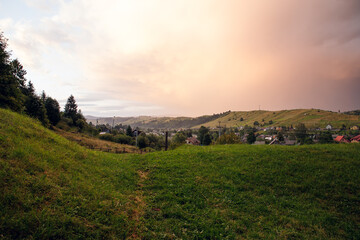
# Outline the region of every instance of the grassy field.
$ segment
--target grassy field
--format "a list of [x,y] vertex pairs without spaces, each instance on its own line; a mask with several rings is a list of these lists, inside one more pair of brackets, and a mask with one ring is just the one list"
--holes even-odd
[[184,146],[172,151],[143,154],[115,154],[91,151],[44,128],[35,121],[24,116],[0,109],[0,184],[1,188],[0,203],[0,238],[7,239],[25,238],[30,239],[206,239],[360,239],[360,144],[295,146],[265,146],[231,145],[202,147]]

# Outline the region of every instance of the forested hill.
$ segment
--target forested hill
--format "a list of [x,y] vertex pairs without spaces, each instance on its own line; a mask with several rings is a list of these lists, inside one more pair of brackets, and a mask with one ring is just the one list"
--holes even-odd
[[[323,128],[329,124],[336,128],[341,128],[343,124],[349,127],[360,124],[360,116],[315,109],[295,109],[293,110],[269,111],[230,111],[218,114],[207,115],[194,118],[186,117],[152,117],[148,116],[132,117],[98,118],[98,124],[108,124],[112,125],[114,119],[114,124],[132,125],[132,127],[149,128],[161,129],[162,128],[174,129],[185,128],[199,128],[201,125],[214,128],[220,124],[223,127],[239,127],[247,125],[253,126],[256,121],[259,125],[268,127],[275,126],[295,126],[300,123],[304,123],[308,128],[319,127]],[[96,123],[96,118],[92,117],[87,119],[88,122]]]

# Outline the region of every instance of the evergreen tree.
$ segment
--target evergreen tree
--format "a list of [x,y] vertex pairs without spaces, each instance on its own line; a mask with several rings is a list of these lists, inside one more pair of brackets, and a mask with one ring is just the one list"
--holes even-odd
[[35,90],[30,80],[26,88],[24,89],[26,94],[25,97],[25,104],[24,102],[25,108],[25,113],[31,117],[39,119],[42,123],[42,124],[46,126],[50,123],[47,116],[46,109],[41,99],[37,94],[36,96]]
[[19,87],[22,89],[25,87],[26,80],[25,76],[27,73],[25,69],[24,69],[22,65],[18,60],[19,59],[13,59],[10,64],[11,68],[11,72],[14,77],[15,78],[17,82]]
[[131,126],[129,125],[126,130],[126,135],[132,137],[133,136],[133,132]]
[[51,124],[55,126],[60,120],[61,119],[60,112],[60,108],[59,104],[57,100],[50,97],[46,97],[45,104],[44,104],[45,106],[48,118]]
[[[24,99],[22,94],[21,94],[19,82],[17,78],[11,63],[10,58],[10,53],[6,50],[7,46],[7,40],[0,32],[0,107],[9,108],[15,111],[21,111],[23,108],[23,101]],[[22,74],[25,75],[27,71],[23,71]],[[19,63],[18,67],[22,69],[22,67]],[[15,63],[18,63],[17,59]],[[21,74],[18,75],[21,76]]]
[[72,119],[73,120],[73,124],[76,125],[77,117],[77,105],[75,99],[73,95],[71,95],[68,99],[66,105],[65,104],[64,116]]

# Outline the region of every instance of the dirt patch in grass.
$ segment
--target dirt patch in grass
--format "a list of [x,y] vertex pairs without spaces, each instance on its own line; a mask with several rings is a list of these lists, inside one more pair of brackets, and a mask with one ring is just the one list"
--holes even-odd
[[144,181],[149,178],[148,177],[148,171],[144,171],[138,170],[139,180],[137,185],[138,187],[133,196],[130,197],[131,202],[129,204],[129,209],[131,209],[129,212],[129,216],[132,221],[134,221],[134,226],[130,234],[129,240],[130,239],[141,239],[141,235],[140,237],[142,231],[141,227],[143,226],[142,221],[143,216],[144,216],[146,205],[146,203],[144,199],[143,186]]

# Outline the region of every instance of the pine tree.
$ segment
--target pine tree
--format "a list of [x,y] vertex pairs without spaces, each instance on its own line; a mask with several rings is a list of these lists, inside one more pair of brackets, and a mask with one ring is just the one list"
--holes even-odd
[[77,120],[77,105],[75,99],[73,95],[71,95],[68,99],[66,104],[65,107],[64,116],[72,119],[73,120],[73,124],[75,125]]
[[[0,33],[0,107],[9,108],[15,111],[22,111],[23,107],[23,101],[24,99],[22,94],[21,94],[19,81],[16,77],[16,75],[10,60],[10,53],[6,50],[7,46],[7,39],[3,37],[3,33]],[[17,64],[18,67],[22,69],[21,64]],[[23,77],[26,73],[26,71],[22,71]],[[21,76],[21,74],[18,75]]]
[[48,118],[51,124],[55,126],[60,120],[61,119],[60,112],[60,108],[59,104],[57,100],[50,97],[46,97],[45,104],[44,104],[45,106]]
[[38,119],[42,122],[44,126],[48,126],[49,125],[49,121],[47,115],[46,109],[41,99],[37,94],[36,96],[35,90],[31,81],[29,81],[27,86],[24,90],[25,94],[25,104],[24,102],[25,108],[25,112],[30,116]]
[[132,129],[130,125],[129,125],[126,130],[126,135],[132,137],[133,135]]

